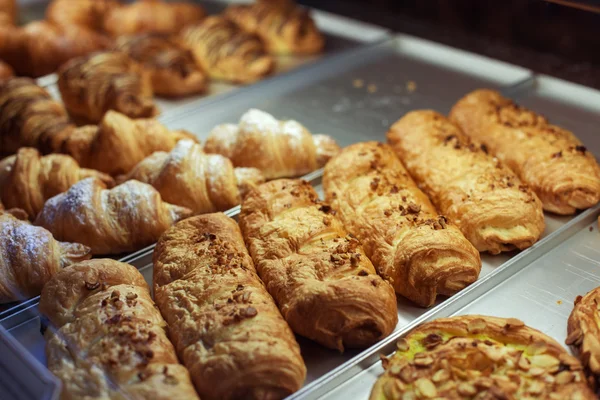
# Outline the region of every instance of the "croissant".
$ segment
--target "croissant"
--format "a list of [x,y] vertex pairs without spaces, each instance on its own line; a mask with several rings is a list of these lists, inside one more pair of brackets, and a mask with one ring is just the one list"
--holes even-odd
[[183,28],[188,25],[199,22],[207,15],[202,7],[195,4],[183,2],[174,2],[168,3],[160,1],[139,1],[132,4],[122,7],[110,10],[106,15],[104,21],[104,30],[115,37],[118,36],[142,33],[152,33],[173,34],[178,32]]
[[596,381],[600,375],[600,330],[598,304],[600,300],[600,288],[596,288],[583,296],[577,296],[574,303],[574,307],[569,317],[567,331],[568,335],[565,344],[573,346],[577,349],[577,352],[587,372],[593,377],[592,381]]
[[377,269],[378,273],[393,285],[397,293],[424,307],[433,305],[438,295],[452,295],[476,280],[480,274],[481,262],[479,253],[454,224],[444,216],[439,214],[424,193],[420,191],[393,152],[390,146],[375,142],[365,142],[349,146],[327,164],[324,171],[323,185],[326,198],[337,212],[346,229],[363,243],[366,253]]
[[389,359],[383,358],[384,373],[377,381],[371,393],[370,400],[421,399],[570,399],[590,400],[597,398],[586,384],[581,365],[577,359],[567,353],[555,340],[541,332],[526,326],[522,321],[514,318],[499,318],[476,315],[467,315],[444,319],[439,319],[423,324],[398,341],[396,353]]
[[516,104],[492,90],[477,90],[467,95],[454,106],[449,116],[469,135],[486,146],[490,152],[519,175],[522,181],[534,190],[542,202],[545,210],[566,215],[575,213],[577,209],[586,209],[600,202],[600,169],[594,157],[571,132],[551,124],[543,117]]
[[331,157],[339,152],[339,147],[335,141],[326,135],[311,135],[309,131],[299,123],[293,120],[285,121],[279,121],[269,114],[259,110],[251,109],[242,116],[238,125],[230,124],[225,124],[215,127],[207,139],[204,149],[207,153],[215,153],[220,154],[232,160],[233,164],[238,167],[251,167],[259,169],[264,175],[266,179],[301,176],[324,166]]
[[4,80],[6,80],[14,76],[14,71],[10,65],[0,60],[0,82]]
[[440,211],[459,227],[470,242],[480,251],[488,251],[492,254],[529,247],[538,240],[544,230],[544,218],[542,204],[529,187],[523,184],[512,171],[486,152],[486,147],[475,144],[455,125],[440,114],[433,111],[415,111],[407,114],[390,128],[387,139],[411,175]]
[[240,187],[253,186],[265,180],[251,171],[245,171],[241,173],[241,178],[247,175],[241,184],[230,160],[220,155],[205,154],[200,145],[190,140],[180,140],[170,153],[162,152],[156,152],[142,161],[120,180],[134,179],[151,185],[161,194],[162,200],[191,209],[196,214],[200,214],[227,210],[241,203],[241,192]]
[[281,179],[263,184],[248,194],[243,203],[239,219],[244,238],[260,276],[279,307],[283,316],[295,333],[304,336],[332,349],[357,348],[367,347],[382,339],[392,332],[398,321],[396,300],[392,287],[380,278],[357,240],[348,235],[327,204],[320,203],[314,189],[306,181]]
[[0,26],[5,25],[15,25],[17,21],[18,8],[17,7],[17,0],[0,0]]
[[232,22],[222,17],[216,16],[211,16],[199,24],[187,27],[181,33],[182,41],[192,52],[196,61],[209,76],[214,79],[229,81],[236,83],[250,83],[259,80],[273,72],[275,67],[275,61],[273,57],[267,54],[264,44],[257,36],[245,32]]
[[19,219],[27,216],[14,213],[0,211],[0,303],[6,303],[29,298],[39,295],[45,283],[55,274],[62,269],[74,263],[90,258],[90,248],[77,243],[68,243],[56,241],[49,232],[45,229],[31,225],[28,221]]
[[192,54],[189,50],[180,45],[178,41],[163,35],[153,34],[141,34],[143,35],[121,37],[117,39],[116,50],[126,53],[130,58],[139,63],[149,72],[154,92],[158,95],[169,97],[178,97],[205,92],[207,85],[207,78],[204,72],[197,66]]
[[144,278],[133,266],[109,259],[96,259],[77,264],[60,272],[45,286],[41,296],[39,310],[52,324],[45,332],[47,364],[50,371],[62,381],[62,400],[87,399],[144,399],[167,400],[182,399],[199,400],[191,382],[188,370],[179,364],[175,351],[165,332],[165,322],[153,302]]
[[73,185],[69,190],[48,200],[35,220],[35,224],[46,228],[59,240],[79,242],[89,246],[94,254],[117,254],[135,251],[156,242],[162,233],[175,222],[191,215],[191,210],[164,202],[157,191],[151,186],[134,180],[128,181],[109,190],[103,182],[96,178],[86,178]]
[[108,12],[120,6],[119,0],[53,0],[48,6],[46,10],[46,19],[51,22],[58,25],[67,26],[74,25],[79,26],[100,32],[103,30],[103,24],[105,16]]
[[282,399],[301,388],[306,374],[306,368],[300,354],[300,349],[289,327],[283,319],[275,303],[258,277],[237,224],[222,213],[193,217],[177,224],[166,232],[159,241],[154,253],[154,291],[157,304],[167,322],[170,336],[183,363],[188,367],[200,396],[204,399]]

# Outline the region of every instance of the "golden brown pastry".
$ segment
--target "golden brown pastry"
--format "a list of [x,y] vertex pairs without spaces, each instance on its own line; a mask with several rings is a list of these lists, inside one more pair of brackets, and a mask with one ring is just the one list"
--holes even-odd
[[454,124],[437,112],[425,110],[410,112],[392,126],[387,134],[387,139],[416,183],[430,198],[438,210],[456,224],[471,243],[480,251],[488,251],[493,254],[529,247],[539,239],[545,228],[542,204],[530,188],[521,182],[513,172],[492,156],[487,154],[487,148],[474,143]]
[[597,380],[600,376],[600,315],[599,311],[600,297],[600,287],[589,292],[584,296],[577,296],[574,303],[574,308],[571,313],[568,320],[566,344],[576,347],[580,359],[589,374],[595,378],[591,381]]
[[174,223],[191,215],[191,210],[164,202],[157,191],[151,186],[134,180],[128,181],[109,190],[104,183],[96,178],[86,178],[73,185],[69,190],[48,200],[35,220],[35,224],[47,228],[58,240],[69,241],[76,241],[90,247],[93,254],[116,254],[135,251],[156,242],[162,233]]
[[103,30],[103,24],[105,15],[110,11],[120,6],[120,2],[116,0],[53,0],[48,6],[46,10],[46,19],[51,22],[58,25],[67,26],[74,25],[79,26],[100,32]]
[[0,0],[0,25],[12,25],[16,24],[18,11],[17,4],[17,0]]
[[390,282],[398,293],[421,306],[428,307],[433,305],[438,295],[452,295],[478,279],[481,266],[480,254],[454,224],[438,213],[427,197],[417,186],[408,174],[390,146],[375,142],[351,144],[325,166],[323,182],[325,195],[347,230],[361,241],[367,254],[382,277]]
[[423,324],[398,341],[398,350],[390,359],[383,359],[385,374],[380,377],[371,392],[370,400],[421,399],[549,399],[591,400],[597,398],[586,384],[581,365],[577,359],[570,355],[554,340],[541,332],[526,326],[520,320],[513,318],[508,319],[475,315],[468,315],[444,319],[439,319]]
[[237,186],[242,200],[248,193],[255,188],[266,181],[264,176],[261,171],[255,168],[249,168],[239,167],[234,169],[234,173],[236,177],[237,182]]
[[586,209],[600,202],[600,169],[594,157],[571,132],[551,124],[543,117],[514,103],[493,90],[477,90],[465,96],[453,107],[450,116],[466,133],[476,140],[486,145],[490,152],[519,175],[522,181],[534,190],[542,202],[545,210],[560,214],[573,214],[578,209]]
[[10,65],[0,60],[0,82],[8,79],[14,76],[14,71]]
[[179,363],[174,349],[165,332],[165,322],[151,299],[148,287],[142,276],[133,266],[109,259],[96,259],[77,264],[60,272],[43,288],[39,310],[49,321],[52,327],[45,330],[47,363],[50,371],[62,381],[61,400],[92,399],[146,399],[169,400],[182,399],[199,400],[191,382],[188,371]]
[[158,34],[142,34],[140,35],[119,37],[116,42],[116,50],[126,53],[130,58],[139,63],[147,70],[150,76],[154,93],[167,97],[178,97],[205,92],[207,85],[207,76],[196,63],[191,52],[173,38]]
[[239,222],[248,248],[261,278],[278,305],[283,316],[294,332],[332,349],[359,348],[368,347],[390,334],[397,324],[397,305],[393,289],[377,275],[373,266],[365,254],[358,240],[348,235],[328,205],[320,202],[316,193],[309,183],[301,180],[280,179],[263,184],[248,194],[243,202]]
[[192,52],[196,61],[211,78],[239,83],[250,83],[259,80],[273,72],[275,67],[275,61],[273,57],[267,54],[264,44],[257,36],[247,33],[232,22],[222,17],[216,16],[210,16],[199,24],[189,26],[181,32],[182,41]]
[[45,283],[55,274],[62,269],[74,263],[90,258],[90,249],[82,244],[60,242],[54,239],[49,231],[40,227],[33,226],[26,220],[21,220],[18,213],[0,211],[0,304],[26,299],[39,295]]
[[285,121],[279,121],[269,114],[259,110],[251,109],[242,116],[238,125],[232,124],[225,124],[215,127],[210,134],[205,144],[204,150],[208,153],[215,153],[220,154],[230,159],[236,167],[251,167],[259,169],[267,179],[301,176],[324,166],[331,157],[339,152],[339,147],[335,141],[326,135],[311,135],[309,131],[299,123],[293,120]]
[[300,349],[289,327],[282,317],[275,303],[258,277],[237,224],[221,212],[190,218],[175,225],[161,237],[154,252],[154,291],[157,304],[167,322],[170,336],[184,365],[188,368],[200,396],[207,400],[262,399],[283,399],[301,387],[306,375],[306,368],[300,354]]

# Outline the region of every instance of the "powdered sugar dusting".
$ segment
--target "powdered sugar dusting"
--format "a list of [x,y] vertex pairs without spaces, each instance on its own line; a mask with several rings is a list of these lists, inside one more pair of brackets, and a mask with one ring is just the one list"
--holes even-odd
[[272,115],[257,109],[250,109],[240,118],[239,129],[242,131],[249,131],[265,133],[273,133],[280,130],[280,122],[274,117]]
[[[231,155],[234,146],[237,141],[239,130],[238,125],[234,124],[222,124],[215,127],[210,133],[210,137],[218,138],[219,143],[219,147],[225,152],[225,155]],[[210,143],[209,139],[206,144]]]
[[284,135],[288,136],[288,142],[290,147],[294,149],[301,148],[302,144],[303,137],[308,134],[306,128],[295,120],[290,120],[281,122],[281,131]]

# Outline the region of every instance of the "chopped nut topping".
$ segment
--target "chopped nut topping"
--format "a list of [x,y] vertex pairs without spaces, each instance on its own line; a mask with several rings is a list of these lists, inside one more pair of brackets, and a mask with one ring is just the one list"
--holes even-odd
[[507,318],[506,320],[506,324],[505,328],[510,328],[514,327],[516,328],[525,326],[524,322],[518,319],[514,318]]
[[412,202],[408,204],[408,212],[414,214],[418,214],[421,210],[421,205],[418,205]]
[[542,341],[538,341],[533,343],[528,346],[527,346],[526,350],[525,350],[527,354],[532,355],[542,354],[542,353],[546,352],[547,348],[546,344]]
[[414,360],[414,364],[419,367],[427,367],[433,364],[433,358],[429,356],[424,353],[417,353],[415,356]]
[[378,187],[380,180],[380,178],[376,177],[371,181],[370,186],[370,187],[372,191],[376,191]]
[[396,342],[397,349],[403,352],[408,351],[410,347],[406,339],[402,338]]
[[562,157],[562,151],[557,152],[552,154],[552,158],[558,158]]
[[428,335],[422,340],[422,343],[426,349],[432,349],[441,344],[443,340],[441,336],[433,333]]
[[485,329],[486,329],[487,325],[484,320],[480,318],[477,318],[472,320],[468,323],[467,328],[468,332],[472,333],[476,333]]
[[416,375],[414,370],[412,366],[408,365],[405,365],[400,371],[400,377],[405,383],[409,384],[413,382],[416,378]]
[[585,146],[579,145],[575,147],[575,150],[578,152],[584,153],[588,150],[587,149]]
[[436,383],[444,382],[450,378],[450,372],[446,369],[441,369],[437,371],[436,371],[434,375],[432,377],[432,381]]
[[555,378],[556,383],[560,385],[564,385],[570,383],[573,379],[574,377],[572,373],[568,371],[563,371],[559,373],[558,373]]
[[415,386],[417,390],[423,397],[428,398],[434,398],[437,394],[437,389],[435,385],[429,379],[425,378],[420,378],[415,382]]
[[477,393],[477,389],[471,384],[466,382],[463,382],[458,385],[457,390],[460,395],[465,396],[473,396]]

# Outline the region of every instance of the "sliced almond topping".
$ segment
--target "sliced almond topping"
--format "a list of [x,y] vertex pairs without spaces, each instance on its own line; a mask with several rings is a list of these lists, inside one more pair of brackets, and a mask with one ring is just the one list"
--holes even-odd
[[437,391],[436,387],[430,379],[424,378],[420,378],[415,382],[415,386],[417,389],[417,394],[424,398],[433,398],[437,396]]
[[408,365],[406,365],[401,369],[399,374],[401,379],[407,384],[411,383],[416,379],[415,374],[412,366]]
[[530,355],[536,355],[540,354],[545,353],[547,349],[547,345],[543,342],[539,341],[531,344],[526,348],[525,352]]
[[491,378],[487,377],[479,377],[474,383],[475,386],[480,389],[489,389],[494,383],[494,382]]
[[472,384],[465,382],[458,384],[457,390],[460,395],[465,396],[473,396],[477,393],[477,389]]
[[503,358],[505,353],[505,348],[501,347],[486,346],[482,345],[477,347],[491,360],[495,362],[496,362]]
[[467,326],[467,329],[469,333],[475,333],[480,332],[486,329],[487,325],[485,321],[481,318],[477,318],[470,321]]
[[460,379],[462,380],[466,380],[467,378],[467,376],[466,371],[463,370],[459,368],[453,367],[452,368],[452,372],[455,377]]
[[530,357],[530,361],[532,366],[546,369],[550,369],[558,367],[559,363],[558,359],[548,354],[538,354]]
[[530,369],[529,372],[532,376],[539,376],[543,374],[544,374],[545,370],[543,368],[535,367]]
[[506,324],[505,328],[509,329],[512,328],[516,328],[525,326],[524,322],[518,319],[514,318],[507,318],[506,320]]
[[534,395],[538,395],[542,393],[544,389],[544,385],[542,382],[538,381],[533,381],[527,390],[527,392]]
[[402,338],[398,340],[396,344],[399,351],[400,351],[404,352],[409,350],[411,348],[406,340],[407,339]]
[[566,345],[577,345],[577,342],[579,342],[583,335],[580,329],[575,329],[569,333],[565,341]]
[[549,375],[545,375],[543,379],[544,379],[545,382],[549,384],[553,384],[555,381],[555,379],[553,375],[547,374]]
[[520,359],[519,357],[518,366],[519,368],[524,371],[528,371],[530,368],[531,363],[530,362],[524,355],[521,355]]
[[403,395],[402,400],[414,400],[416,399],[416,395],[412,391],[410,392],[405,392]]
[[443,382],[449,379],[450,377],[450,372],[446,369],[440,369],[433,375],[432,380],[433,382],[438,383]]
[[564,385],[570,383],[573,379],[573,374],[569,371],[563,371],[561,372],[555,376],[555,382],[560,385]]
[[421,357],[417,358],[415,355],[414,363],[416,366],[421,367],[426,367],[432,365],[434,360],[433,359],[432,357],[428,356]]
[[569,367],[572,371],[580,370],[584,369],[583,368],[581,364],[577,358],[567,353],[561,353],[559,356],[559,361]]
[[397,364],[392,364],[388,369],[387,371],[391,374],[394,375],[399,375],[402,368],[401,365]]
[[401,392],[401,388],[397,385],[401,382],[395,379],[391,379],[386,382],[385,383],[383,387],[384,394],[387,399],[398,399]]

